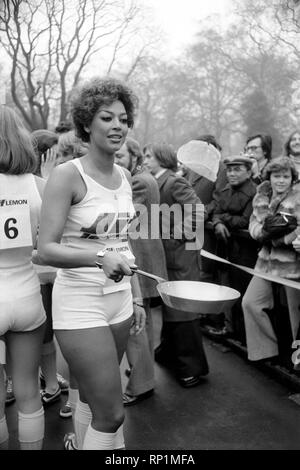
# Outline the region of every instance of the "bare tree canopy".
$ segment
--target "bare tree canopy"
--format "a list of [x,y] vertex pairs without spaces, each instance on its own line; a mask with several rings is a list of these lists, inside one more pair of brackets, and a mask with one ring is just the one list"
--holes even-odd
[[169,141],[178,146],[197,135],[205,133],[214,134],[222,143],[224,152],[240,151],[245,138],[254,127],[272,134],[276,151],[280,151],[282,139],[293,129],[300,126],[300,2],[296,0],[231,0],[235,6],[223,28],[216,15],[199,22],[197,35],[192,45],[187,46],[183,54],[175,58],[163,56],[157,44],[160,38],[140,0],[4,0],[0,9],[0,42],[9,59],[10,75],[9,86],[11,90],[10,103],[18,109],[30,129],[46,127],[67,117],[69,92],[82,79],[91,75],[116,74],[130,83],[139,97],[140,108],[134,131],[135,137],[143,144],[153,140]]
[[[11,95],[13,103],[18,109],[29,128],[35,129],[48,127],[50,113],[53,108],[59,108],[59,120],[64,120],[68,112],[67,104],[69,91],[77,84],[88,64],[92,68],[94,59],[94,74],[106,75],[112,72],[115,64],[130,42],[140,29],[140,10],[134,0],[4,0],[0,12],[0,43],[10,58],[11,67],[10,74]],[[132,72],[145,51],[147,43],[143,43],[128,67],[127,79]]]

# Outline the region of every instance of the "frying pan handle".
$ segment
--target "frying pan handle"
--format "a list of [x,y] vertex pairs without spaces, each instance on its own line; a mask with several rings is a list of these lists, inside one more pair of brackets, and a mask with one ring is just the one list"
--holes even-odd
[[155,280],[157,283],[166,282],[166,279],[160,277],[150,273],[143,271],[139,269],[135,266],[131,266],[130,268],[133,272],[137,274],[142,275],[151,279]]
[[[130,268],[134,273],[145,276],[154,280],[158,283],[164,282],[166,281],[165,279],[160,277],[146,272],[139,269],[138,268],[137,266],[130,266]],[[102,268],[102,264],[98,262],[96,262],[96,264],[101,270]]]

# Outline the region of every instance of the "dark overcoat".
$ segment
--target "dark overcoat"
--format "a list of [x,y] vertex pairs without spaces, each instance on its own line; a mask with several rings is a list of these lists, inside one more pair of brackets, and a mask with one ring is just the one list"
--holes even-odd
[[[154,205],[159,206],[160,201],[160,197],[158,185],[154,177],[145,170],[141,170],[132,177],[132,181],[133,201],[137,214],[139,226],[135,225],[140,234],[140,238],[134,239],[130,237],[131,246],[136,259],[135,262],[139,268],[145,271],[167,279],[167,272],[164,248],[160,237],[156,238],[152,237],[153,233],[159,235],[159,219],[157,216],[157,211],[152,209]],[[143,276],[139,276],[139,281],[143,298],[150,298],[159,296],[158,292],[156,288],[157,282]],[[157,230],[152,230],[152,224],[157,225]]]
[[[188,250],[186,244],[186,239],[176,239],[172,238],[172,220],[170,229],[171,235],[170,239],[163,239],[163,243],[165,250],[168,274],[169,280],[183,280],[200,281],[200,254],[199,250]],[[178,204],[183,208],[184,204],[191,204],[199,207],[201,203],[199,199],[191,186],[185,178],[177,176],[174,172],[169,169],[157,179],[160,192],[160,203],[169,205]],[[183,321],[192,320],[198,317],[198,315],[185,312],[167,307],[163,321]]]

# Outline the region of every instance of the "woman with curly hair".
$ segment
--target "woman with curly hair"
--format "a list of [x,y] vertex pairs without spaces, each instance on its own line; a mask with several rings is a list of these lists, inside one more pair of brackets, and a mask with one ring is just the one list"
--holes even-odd
[[[298,177],[295,166],[289,157],[279,157],[270,161],[265,169],[264,176],[265,181],[257,187],[257,192],[253,200],[253,212],[250,218],[249,230],[251,237],[262,243],[262,247],[258,254],[255,269],[260,272],[294,280],[300,280],[300,255],[295,250],[292,244],[300,232],[300,182],[296,182]],[[274,307],[272,282],[255,276],[251,279],[243,299],[242,304],[245,322],[248,358],[255,361],[278,355],[278,341],[267,311]],[[296,338],[300,317],[299,311],[300,301],[300,291],[289,287],[285,287],[290,319],[292,338]],[[276,220],[281,212],[289,222],[287,227],[283,228],[276,226]]]
[[[71,160],[53,170],[47,183],[43,205],[39,239],[39,253],[43,262],[59,267],[53,290],[53,327],[62,352],[78,385],[79,395],[74,416],[75,435],[79,449],[111,449],[124,448],[122,425],[124,420],[119,363],[125,350],[131,326],[137,334],[144,327],[145,313],[142,307],[133,310],[132,295],[140,298],[140,290],[136,277],[129,278],[132,274],[130,267],[134,261],[128,242],[128,227],[134,215],[130,177],[127,171],[114,164],[114,154],[122,146],[128,131],[133,125],[137,99],[131,90],[121,82],[108,78],[95,78],[82,86],[73,97],[71,111],[77,136],[89,144],[88,153],[82,157]],[[100,271],[96,265],[96,261],[103,267]]]

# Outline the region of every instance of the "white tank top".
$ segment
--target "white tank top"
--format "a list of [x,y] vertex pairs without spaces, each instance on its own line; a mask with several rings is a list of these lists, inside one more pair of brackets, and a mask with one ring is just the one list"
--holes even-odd
[[[64,229],[61,244],[78,249],[95,249],[95,253],[100,250],[106,248],[113,249],[121,252],[129,258],[130,262],[134,262],[134,257],[129,249],[128,240],[128,232],[129,226],[135,215],[134,207],[132,201],[132,191],[129,183],[122,168],[116,165],[115,167],[121,176],[121,185],[115,190],[106,188],[98,183],[84,172],[80,159],[75,159],[70,162],[76,166],[86,186],[87,192],[83,199],[78,203],[71,206]],[[100,286],[103,294],[130,288],[130,278],[126,275],[119,284],[106,278],[104,272],[95,266],[83,268],[59,269],[56,280],[61,283],[68,284],[73,283],[78,284],[95,284]]]
[[39,282],[31,261],[33,247],[36,245],[39,217],[41,205],[41,198],[36,184],[34,175],[30,174],[18,175],[14,175],[0,174],[0,300],[13,300],[12,291],[14,296],[22,297],[40,291]]

